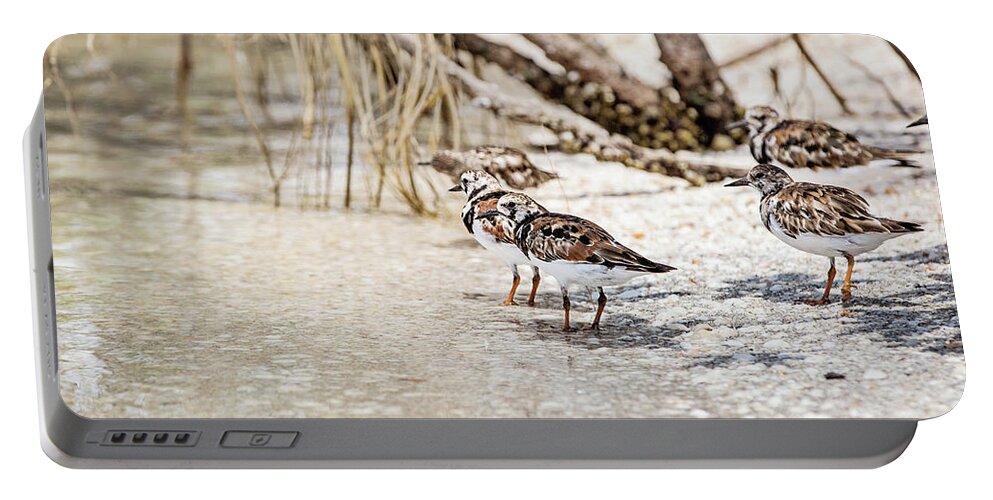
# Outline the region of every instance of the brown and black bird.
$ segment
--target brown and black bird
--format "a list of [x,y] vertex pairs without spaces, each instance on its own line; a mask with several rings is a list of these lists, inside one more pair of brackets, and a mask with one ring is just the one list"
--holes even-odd
[[919,167],[911,158],[921,151],[881,148],[863,144],[854,135],[841,131],[826,123],[817,121],[782,119],[773,108],[766,106],[756,106],[747,111],[743,120],[730,124],[728,128],[748,127],[749,133],[749,145],[752,155],[757,162],[791,168],[830,169],[867,165],[872,161],[891,160],[898,166]]
[[474,170],[482,170],[497,178],[505,185],[514,189],[524,189],[536,187],[559,176],[555,173],[540,169],[532,163],[524,152],[515,148],[500,146],[480,146],[466,151],[445,150],[436,152],[429,163],[434,169],[451,177],[454,182],[458,182],[463,172]]
[[826,257],[830,265],[825,289],[821,298],[802,301],[810,305],[829,304],[832,284],[836,274],[835,258],[844,257],[848,264],[842,288],[842,301],[851,300],[852,278],[856,256],[874,250],[890,239],[924,230],[919,224],[874,216],[869,211],[869,204],[863,197],[851,190],[836,186],[794,181],[784,170],[770,164],[760,164],[751,169],[748,175],[727,185],[729,187],[750,186],[761,192],[760,215],[764,227],[780,240],[792,247],[805,252]]
[[[495,177],[481,170],[471,170],[463,173],[458,183],[450,188],[449,192],[464,192],[467,199],[462,211],[462,220],[466,229],[482,246],[502,259],[512,271],[512,286],[506,298],[501,304],[506,306],[517,305],[514,299],[521,279],[518,270],[518,265],[531,265],[533,270],[531,290],[527,302],[528,306],[534,306],[536,293],[541,279],[539,268],[531,264],[519,249],[514,238],[514,224],[508,218],[495,213],[485,219],[477,217],[482,213],[494,211],[500,198],[510,192],[502,189]],[[543,207],[534,202],[538,210],[544,211]],[[529,200],[526,195],[515,193]]]
[[510,193],[502,196],[497,203],[496,208],[478,215],[477,219],[488,220],[494,219],[509,220],[515,225],[514,238],[520,251],[532,265],[553,276],[559,284],[563,299],[564,315],[564,331],[571,331],[569,288],[576,285],[599,289],[596,313],[591,328],[597,330],[607,302],[603,287],[622,284],[635,277],[672,271],[674,267],[652,261],[618,242],[605,230],[591,221],[573,215],[549,212],[528,197],[519,193]]

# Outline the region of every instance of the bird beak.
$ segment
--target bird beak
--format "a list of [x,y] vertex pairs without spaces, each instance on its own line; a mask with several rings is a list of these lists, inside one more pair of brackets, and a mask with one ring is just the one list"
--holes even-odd
[[909,128],[917,126],[922,125],[928,124],[928,120],[927,115],[926,115],[909,124],[906,128]]
[[746,120],[740,120],[728,124],[725,128],[728,131],[740,128],[747,126],[747,124]]
[[499,214],[498,210],[493,209],[480,214],[475,217],[475,219],[479,220],[486,219],[492,217],[493,217]]
[[457,192],[462,191],[462,186],[458,184],[457,184],[446,190],[449,192]]
[[747,177],[745,177],[737,180],[725,185],[725,187],[735,187],[746,186],[750,185],[748,181]]

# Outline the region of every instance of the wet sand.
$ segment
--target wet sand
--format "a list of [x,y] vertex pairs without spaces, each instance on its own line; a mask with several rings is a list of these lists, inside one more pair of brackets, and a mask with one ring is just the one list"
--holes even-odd
[[[98,194],[56,195],[56,265],[63,396],[74,410],[91,417],[914,417],[939,415],[956,402],[965,378],[950,273],[932,177],[911,170],[878,168],[818,175],[866,192],[880,176],[891,179],[892,189],[868,198],[878,213],[923,223],[928,231],[895,239],[858,262],[856,300],[817,308],[794,304],[795,299],[819,294],[827,261],[789,248],[764,230],[758,218],[757,193],[714,186],[687,189],[681,182],[575,156],[548,156],[564,178],[533,193],[551,209],[583,214],[647,256],[678,267],[680,271],[642,278],[612,289],[602,332],[560,333],[561,303],[553,278],[544,282],[535,308],[498,306],[511,280],[505,265],[472,242],[454,213],[437,221],[404,215],[281,210],[259,203]],[[592,303],[580,291],[573,321],[584,325],[592,319]]]
[[[844,185],[865,194],[877,214],[922,223],[927,231],[892,240],[857,262],[855,300],[817,308],[794,304],[795,299],[820,295],[828,262],[790,248],[768,233],[759,221],[757,192],[714,185],[691,189],[681,181],[570,155],[531,151],[534,162],[563,176],[531,193],[549,208],[588,217],[640,252],[680,270],[611,288],[601,333],[561,334],[561,301],[554,279],[544,281],[535,308],[498,306],[511,282],[506,266],[471,240],[458,219],[459,196],[452,194],[439,218],[417,218],[391,197],[381,211],[370,210],[361,181],[354,211],[301,209],[294,203],[301,180],[294,172],[286,188],[287,207],[273,209],[254,141],[241,127],[224,62],[198,65],[192,101],[197,126],[187,149],[180,151],[178,121],[166,105],[173,97],[172,71],[142,72],[129,65],[115,66],[118,81],[108,81],[99,55],[64,70],[73,85],[85,134],[73,139],[56,95],[48,95],[61,391],[70,408],[88,417],[824,417],[923,418],[943,414],[958,400],[964,384],[965,366],[933,169],[929,153],[923,170],[874,167],[799,175],[804,180]],[[798,115],[818,115],[881,145],[929,147],[922,130],[904,131],[905,119],[864,109],[866,103],[887,106],[876,87],[853,93],[851,71],[835,74],[863,115],[846,119],[796,103]],[[768,82],[739,67],[724,72],[744,105],[769,101]],[[594,310],[588,296],[573,294],[575,326],[589,324]],[[517,142],[496,132],[506,129],[487,122],[473,129],[477,142]],[[783,66],[796,55],[771,52],[761,64],[780,65],[785,79],[813,78]],[[132,63],[171,67],[175,48],[167,40],[153,58]],[[745,168],[753,163],[745,149],[712,156]],[[271,107],[275,116],[292,116],[296,102],[277,95]],[[717,56],[735,53],[734,39],[709,39]],[[919,98],[919,89],[892,84],[907,103]],[[816,89],[801,96],[828,103]],[[335,189],[340,190],[342,173],[337,163]],[[333,146],[343,151],[342,132]],[[617,48],[634,39],[620,36]],[[288,139],[277,135],[276,149]]]

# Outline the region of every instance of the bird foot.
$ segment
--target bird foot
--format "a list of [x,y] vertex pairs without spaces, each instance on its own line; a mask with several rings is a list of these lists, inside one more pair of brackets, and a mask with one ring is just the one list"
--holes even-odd
[[501,306],[515,306],[519,304],[512,300],[506,300],[499,304]]
[[846,302],[850,301],[853,297],[851,291],[852,290],[847,290],[843,289],[842,292],[842,299],[841,297],[842,302]]
[[525,304],[529,307],[535,307],[535,302],[534,300],[530,300]]

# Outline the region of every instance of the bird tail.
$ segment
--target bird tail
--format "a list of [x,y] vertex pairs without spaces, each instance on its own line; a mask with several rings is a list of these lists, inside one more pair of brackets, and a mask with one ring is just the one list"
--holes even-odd
[[[466,168],[457,152],[449,151],[439,151],[434,154],[431,160],[426,163],[430,165],[437,171],[451,176],[457,179]],[[419,162],[418,164],[423,164]]]
[[614,265],[623,266],[632,271],[650,273],[663,273],[677,270],[674,267],[653,261],[639,254],[633,250],[615,242],[614,248],[603,248],[598,253],[606,261]]
[[537,185],[555,179],[559,178],[559,175],[557,173],[544,170],[534,167],[533,175]]
[[910,149],[903,149],[881,148],[869,146],[869,150],[872,154],[874,160],[892,160],[896,162],[893,166],[919,168],[922,166],[914,160],[913,157],[923,153],[923,151]]
[[656,262],[652,262],[653,266],[647,269],[650,273],[663,273],[677,270],[677,268]]
[[894,233],[902,233],[921,232],[925,229],[918,223],[894,220],[892,219],[880,219],[885,228]]

